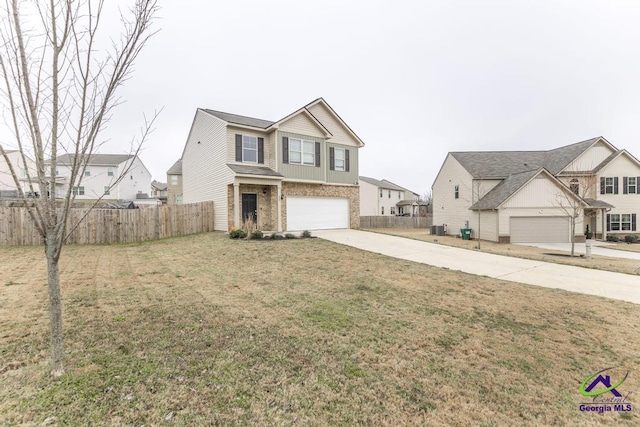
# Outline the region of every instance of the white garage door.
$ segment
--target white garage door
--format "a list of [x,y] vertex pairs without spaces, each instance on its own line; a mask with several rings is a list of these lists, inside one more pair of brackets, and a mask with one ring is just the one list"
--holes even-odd
[[513,243],[561,243],[570,242],[570,225],[568,217],[510,217],[510,241]]
[[287,221],[287,231],[294,231],[349,228],[349,206],[348,199],[344,198],[310,197],[287,197],[286,201]]

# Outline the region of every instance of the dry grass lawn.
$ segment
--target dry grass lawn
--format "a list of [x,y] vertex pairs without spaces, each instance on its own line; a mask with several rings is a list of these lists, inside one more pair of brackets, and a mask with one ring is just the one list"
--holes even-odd
[[[640,275],[640,261],[631,259],[615,258],[593,255],[591,259],[578,256],[570,257],[570,252],[566,252],[520,245],[480,241],[480,247],[483,252],[541,261],[563,264],[629,274]],[[387,228],[385,229],[373,229],[368,231],[393,235],[458,247],[466,249],[477,250],[478,240],[464,240],[451,236],[432,236],[428,229],[421,229]],[[632,245],[621,243],[611,248],[631,251],[640,250],[640,244]]]
[[640,305],[495,280],[389,258],[316,239],[262,242],[229,240],[224,234],[214,233],[140,244],[66,247],[62,261],[63,295],[67,353],[67,375],[55,381],[48,377],[48,323],[44,259],[41,247],[0,247],[0,425],[36,425],[53,416],[59,425],[345,425],[479,425],[640,425],[639,408],[629,413],[581,413],[579,387],[585,377],[607,367],[622,367],[631,373],[619,391],[636,393],[640,385]]

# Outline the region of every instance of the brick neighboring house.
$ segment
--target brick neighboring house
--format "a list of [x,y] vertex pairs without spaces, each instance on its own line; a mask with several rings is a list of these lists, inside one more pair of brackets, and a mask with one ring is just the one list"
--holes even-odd
[[201,108],[197,110],[182,156],[183,199],[184,203],[214,200],[215,219],[214,229],[228,231],[232,226],[240,227],[245,218],[252,217],[262,231],[291,231],[359,227],[358,150],[365,145],[354,132],[321,97],[277,121],[271,121]]
[[[529,243],[542,242],[571,242],[571,215],[576,215],[575,241],[584,241],[587,230],[597,238],[606,238],[607,234],[638,234],[637,218],[640,213],[640,161],[624,149],[618,149],[601,136],[588,140],[546,151],[452,152],[448,154],[433,185],[433,224],[447,224],[447,234],[457,234],[464,225],[472,228],[476,237],[492,241]],[[576,210],[566,210],[567,205],[574,205]]]
[[180,159],[175,162],[167,172],[167,204],[183,204],[183,190],[182,167],[182,159]]

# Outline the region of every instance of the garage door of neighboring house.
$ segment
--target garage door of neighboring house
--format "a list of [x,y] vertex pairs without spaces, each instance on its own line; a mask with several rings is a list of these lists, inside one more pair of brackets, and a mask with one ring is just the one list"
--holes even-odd
[[568,217],[555,216],[557,217],[510,217],[510,241],[513,243],[561,243],[570,242],[570,223]]
[[286,201],[287,231],[296,231],[326,229],[336,229],[349,228],[349,204],[348,199],[344,198],[314,197],[287,197]]

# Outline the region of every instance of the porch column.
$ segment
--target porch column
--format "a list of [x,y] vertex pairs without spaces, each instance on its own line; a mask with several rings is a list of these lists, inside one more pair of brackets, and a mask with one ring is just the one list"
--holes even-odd
[[239,204],[240,202],[240,198],[239,183],[234,183],[234,195],[233,199],[234,203],[234,210],[233,208],[234,216],[234,225],[237,229],[241,227],[240,218],[240,208]]
[[281,201],[282,195],[282,189],[281,182],[278,182],[277,187],[277,207],[276,211],[277,223],[277,232],[280,233],[282,232],[282,206],[281,208],[282,199]]
[[606,241],[606,236],[607,238],[606,232],[607,234],[606,225],[606,209],[602,209],[601,217],[602,235],[602,240]]

